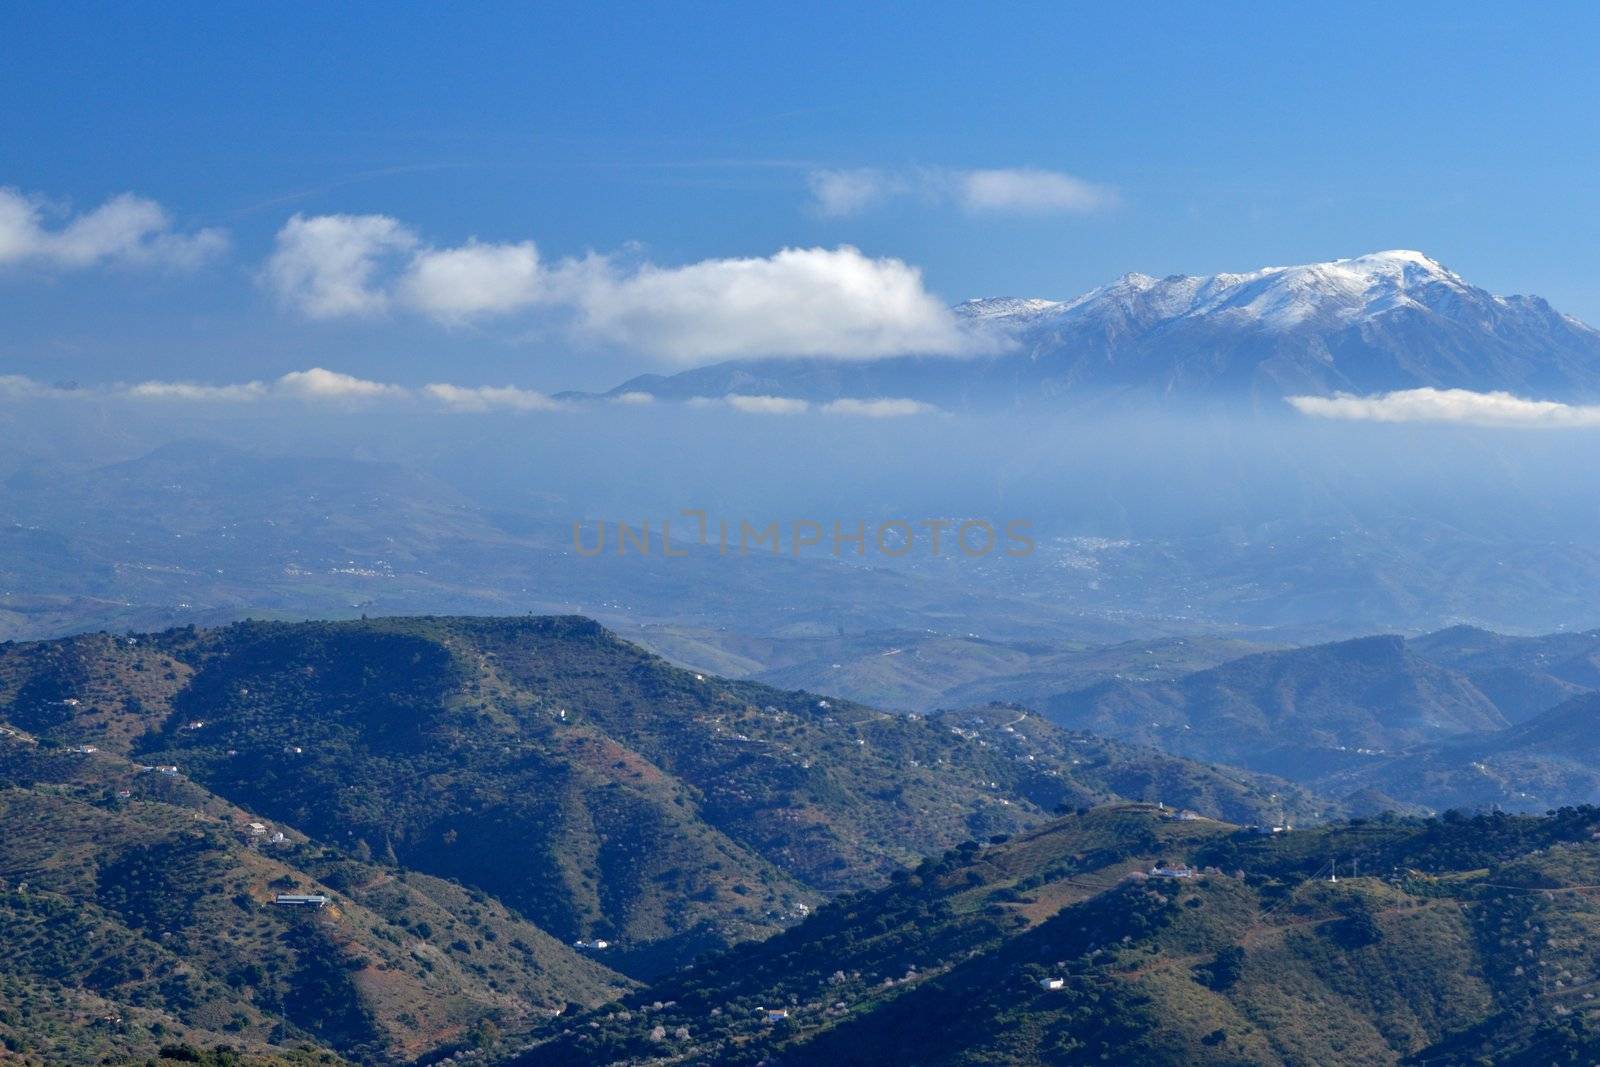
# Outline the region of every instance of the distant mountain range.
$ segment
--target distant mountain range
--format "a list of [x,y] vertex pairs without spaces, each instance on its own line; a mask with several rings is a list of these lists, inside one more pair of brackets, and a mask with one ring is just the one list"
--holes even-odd
[[1070,301],[1002,298],[970,300],[954,309],[973,329],[993,333],[1007,345],[996,355],[965,359],[912,356],[864,362],[817,358],[736,360],[674,374],[637,376],[608,395],[642,392],[673,401],[732,394],[784,396],[820,402],[840,398],[905,397],[948,407],[1045,405],[1114,396],[1150,399],[1171,396],[1247,398],[1262,404],[1293,394],[1368,393],[1422,387],[1504,390],[1549,400],[1600,397],[1600,332],[1533,296],[1499,296],[1479,288],[1421,252],[1398,250],[1315,264],[1203,276],[1131,274]]
[[777,640],[674,627],[644,628],[637,638],[679,662],[700,663],[772,684],[834,693],[878,706],[924,711],[1000,701],[1039,709],[1057,726],[1209,763],[1238,766],[1293,780],[1357,813],[1393,807],[1441,810],[1454,807],[1541,811],[1553,806],[1600,801],[1600,739],[1600,642],[1600,630],[1514,637],[1461,625],[1410,639],[1387,635],[1267,651],[1243,641],[1200,637],[1127,642],[1087,648],[1067,642],[998,642],[908,631]]
[[1459,674],[1420,658],[1397,636],[1379,636],[1338,643],[1244,657],[1169,683],[1108,682],[1052,700],[1048,706],[1055,721],[1206,758],[1308,778],[1359,757],[1355,753],[1384,753],[1459,734],[1493,732],[1509,725],[1492,701]]
[[1001,702],[1041,708],[1053,696],[1114,679],[1133,681],[1171,680],[1265,648],[1243,639],[1199,635],[1101,644],[1069,640],[1004,641],[927,631],[891,630],[852,634],[773,638],[728,630],[667,625],[622,631],[633,641],[677,663],[725,676],[750,680],[785,689],[798,688],[833,694],[885,709],[917,712]]
[[1512,638],[1469,627],[1457,627],[1409,641],[1387,635],[1247,656],[1170,681],[1107,681],[1047,700],[1044,710],[1055,723],[1196,759],[1240,766],[1294,780],[1359,812],[1409,804],[1433,810],[1452,808],[1534,811],[1600,800],[1600,674],[1600,631]]

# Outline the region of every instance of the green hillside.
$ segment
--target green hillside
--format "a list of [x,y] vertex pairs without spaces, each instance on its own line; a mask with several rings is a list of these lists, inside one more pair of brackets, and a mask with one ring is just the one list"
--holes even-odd
[[[22,1012],[0,1028],[43,1061],[150,1055],[169,1039],[259,1051],[291,1041],[376,1063],[472,1042],[486,1020],[505,1035],[532,1029],[569,1004],[594,1005],[628,988],[626,978],[661,975],[699,955],[785,930],[833,895],[880,884],[896,871],[964,840],[1027,832],[1059,810],[1126,799],[1158,800],[1248,822],[1332,814],[1338,810],[1281,780],[1192,762],[1058,728],[1015,706],[988,706],[932,716],[901,716],[803,691],[782,691],[680,670],[580,618],[408,619],[296,624],[256,623],[125,637],[101,634],[0,648],[0,799],[11,831],[0,843],[0,880],[27,888],[8,921],[19,944],[40,946],[0,967]],[[328,894],[329,908],[302,912],[269,903],[279,891]],[[70,912],[77,924],[63,939],[43,935]],[[101,968],[112,948],[133,970]]]
[[[843,897],[788,933],[694,967],[587,1016],[560,1022],[549,1036],[512,1060],[518,1064],[866,1064],[896,1062],[927,1064],[1530,1064],[1589,1063],[1600,1050],[1593,998],[1600,987],[1599,809],[1565,809],[1550,817],[1489,816],[1435,820],[1388,818],[1263,837],[1206,821],[1176,822],[1151,809],[1124,806],[1075,815],[985,849],[969,845],[923,864],[882,890]],[[1159,877],[1155,867],[1190,864],[1194,877]]]
[[[250,824],[259,820],[193,785],[101,753],[88,755],[8,737],[0,745],[0,919],[8,952],[0,976],[10,1013],[0,1016],[0,1036],[12,1050],[53,1062],[83,1062],[106,1055],[144,1055],[176,1040],[253,1049],[303,1040],[366,1061],[406,1058],[465,1037],[486,1019],[525,1028],[576,1001],[595,1005],[626,987],[626,982],[484,896],[425,875],[360,861],[311,843],[291,830],[280,840]],[[325,894],[327,907],[292,908],[273,903],[279,893]]]

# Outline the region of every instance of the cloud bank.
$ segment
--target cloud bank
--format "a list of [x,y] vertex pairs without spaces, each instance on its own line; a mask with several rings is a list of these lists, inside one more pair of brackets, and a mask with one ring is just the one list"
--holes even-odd
[[175,231],[168,213],[155,201],[129,194],[117,195],[91,211],[74,215],[40,197],[29,195],[15,188],[4,187],[0,189],[0,266],[33,265],[56,269],[81,269],[107,264],[161,267],[180,270],[194,268],[220,253],[228,243],[224,231],[204,228],[188,234]]
[[1506,392],[1477,392],[1461,389],[1420,388],[1366,396],[1339,393],[1332,397],[1292,396],[1285,399],[1303,414],[1323,418],[1394,423],[1411,422],[1450,423],[1497,427],[1564,428],[1600,426],[1600,405],[1575,405],[1522,398]]
[[294,399],[306,401],[357,402],[406,399],[412,394],[404,387],[368,380],[318,367],[290,372],[271,382],[253,381],[242,383],[218,385],[185,382],[147,381],[125,386],[115,385],[90,393],[131,399],[204,403],[236,403],[272,399]]
[[423,386],[423,393],[450,410],[464,412],[483,412],[500,410],[521,412],[558,410],[565,406],[542,393],[511,386],[495,387],[468,387],[439,383]]
[[677,365],[751,356],[810,356],[843,359],[872,359],[910,353],[955,356],[994,351],[999,342],[960,320],[924,286],[920,271],[899,259],[870,257],[853,247],[784,249],[770,256],[711,259],[680,266],[634,263],[603,255],[545,263],[533,242],[495,244],[474,239],[455,247],[426,247],[412,229],[385,215],[294,216],[280,231],[261,280],[284,304],[313,319],[365,316],[397,308],[454,325],[543,307],[563,312],[569,325],[586,339],[622,346]]
[[974,214],[1089,214],[1113,207],[1119,202],[1115,190],[1065,173],[1033,168],[987,169],[924,168],[901,170],[869,168],[813,170],[807,177],[814,210],[826,217],[850,217],[896,199],[914,198],[930,204],[953,204]]
[[933,405],[907,398],[881,398],[869,399],[841,398],[824,405],[822,409],[827,414],[848,415],[875,418],[892,418],[935,413],[940,410]]
[[724,406],[743,413],[773,415],[797,415],[816,410],[825,414],[873,418],[889,418],[938,413],[940,409],[932,405],[906,398],[841,398],[815,406],[804,399],[757,394],[728,394],[721,397],[694,397],[687,402],[690,407],[711,407]]
[[43,399],[99,399],[196,404],[243,404],[274,401],[289,401],[345,407],[369,407],[375,404],[425,405],[448,411],[470,412],[559,410],[569,407],[541,393],[512,386],[464,386],[436,383],[418,389],[370,380],[316,366],[305,370],[289,372],[273,380],[223,384],[155,380],[84,387],[51,386],[22,376],[0,376],[0,397]]
[[[393,408],[458,413],[577,411],[583,404],[554,398],[537,391],[514,386],[468,386],[434,382],[417,388],[365,379],[315,366],[268,381],[216,384],[156,380],[83,387],[49,385],[24,376],[0,375],[0,399],[109,400],[207,405],[236,405],[275,402],[292,402],[344,409],[368,409],[381,405]],[[685,403],[689,408],[721,408],[752,415],[801,415],[809,413],[870,418],[890,418],[939,413],[938,407],[908,398],[842,398],[817,405],[799,398],[757,394],[729,394],[719,397],[695,397]],[[657,398],[645,392],[629,392],[615,397],[596,398],[595,403],[639,407],[657,404]]]

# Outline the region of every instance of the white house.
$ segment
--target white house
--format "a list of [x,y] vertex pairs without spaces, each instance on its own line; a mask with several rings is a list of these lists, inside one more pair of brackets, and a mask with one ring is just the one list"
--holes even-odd
[[326,906],[330,901],[326,895],[316,894],[280,894],[276,895],[274,901],[275,905],[320,908]]
[[1042,989],[1049,991],[1060,990],[1065,987],[1065,979],[1061,977],[1047,977],[1040,980],[1039,984]]
[[1151,869],[1150,875],[1154,877],[1176,879],[1193,879],[1197,873],[1194,869],[1186,865],[1157,865]]

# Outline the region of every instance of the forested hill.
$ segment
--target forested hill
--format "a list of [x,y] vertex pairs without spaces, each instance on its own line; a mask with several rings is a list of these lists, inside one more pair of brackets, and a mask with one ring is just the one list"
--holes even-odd
[[[66,1063],[104,1053],[151,1051],[175,1035],[261,1046],[307,1039],[351,1058],[379,1063],[469,1043],[484,1022],[513,1034],[572,1004],[581,1009],[701,954],[786,929],[834,894],[880,884],[896,870],[963,841],[1028,831],[1056,810],[1130,798],[1161,800],[1244,821],[1328,812],[1315,798],[1271,778],[1215,768],[1056,728],[1017,707],[996,706],[932,717],[904,717],[816,694],[727,681],[675,668],[583,618],[409,618],[297,624],[261,623],[0,646],[0,781],[9,834],[0,848],[0,878],[29,895],[12,901],[15,943],[40,946],[0,962],[0,975],[26,989],[32,1009],[0,1029]],[[329,895],[330,909],[298,914],[271,904],[281,891]],[[88,918],[90,932],[51,934],[67,913]],[[60,1011],[52,1006],[66,988],[89,992]],[[114,954],[132,970],[102,966]]]
[[1600,987],[1600,808],[1564,809],[1547,817],[1497,815],[1426,820],[1392,817],[1265,836],[1206,821],[1178,821],[1150,807],[1122,806],[1083,812],[986,848],[966,846],[929,860],[881,890],[842,897],[788,933],[708,961],[587,1016],[568,1020],[514,1061],[518,1067],[615,1064],[924,1065],[1139,1064],[1148,1067],[1311,1064],[1589,1064],[1600,1054],[1595,996]]

